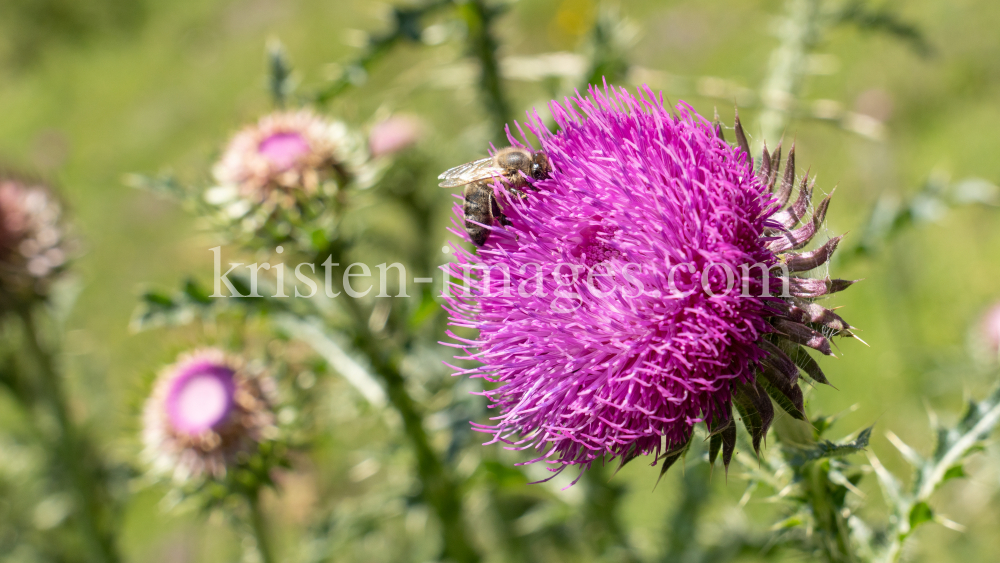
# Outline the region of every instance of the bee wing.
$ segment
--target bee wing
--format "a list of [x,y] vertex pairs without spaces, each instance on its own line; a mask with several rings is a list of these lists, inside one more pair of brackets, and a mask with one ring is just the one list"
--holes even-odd
[[488,157],[457,166],[446,171],[439,175],[438,179],[443,181],[439,182],[439,187],[450,188],[465,185],[474,182],[488,179],[502,175],[503,169],[495,166],[493,157]]

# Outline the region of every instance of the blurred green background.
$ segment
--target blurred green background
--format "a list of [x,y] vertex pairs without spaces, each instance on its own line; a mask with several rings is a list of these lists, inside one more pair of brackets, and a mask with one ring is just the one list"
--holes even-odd
[[[330,64],[350,58],[366,32],[386,29],[389,6],[371,1],[299,0],[89,0],[4,0],[0,7],[0,162],[42,174],[62,187],[84,247],[77,269],[82,285],[65,340],[75,413],[97,432],[102,451],[116,460],[134,460],[141,379],[195,340],[183,331],[157,331],[131,336],[128,326],[140,289],[147,286],[174,287],[191,272],[211,272],[211,238],[174,202],[124,186],[123,174],[171,169],[181,178],[201,182],[219,147],[236,128],[271,109],[265,74],[264,45],[277,38],[286,46],[302,88],[318,87],[338,71]],[[834,29],[813,60],[818,74],[808,77],[803,98],[837,100],[848,109],[884,122],[887,135],[879,142],[820,121],[796,121],[786,133],[795,137],[800,166],[809,165],[823,191],[837,190],[826,228],[856,243],[879,196],[916,194],[929,176],[980,177],[1000,183],[1000,4],[989,0],[913,1],[889,4],[923,31],[934,52],[925,58],[897,39],[847,26]],[[878,253],[837,267],[834,276],[866,280],[835,299],[871,347],[843,341],[840,358],[823,364],[837,390],[822,389],[809,395],[812,410],[832,413],[857,405],[838,427],[843,434],[877,422],[873,448],[888,466],[906,475],[906,468],[882,434],[888,428],[923,451],[931,447],[927,408],[948,419],[968,396],[982,396],[992,379],[967,358],[968,336],[984,307],[1000,298],[1000,212],[969,206],[902,234]],[[624,1],[619,9],[638,33],[627,57],[655,87],[709,115],[717,104],[725,122],[732,123],[732,104],[712,97],[711,76],[756,91],[767,72],[768,59],[777,42],[772,32],[780,1]],[[403,44],[375,67],[366,83],[345,93],[328,111],[359,127],[367,127],[377,113],[402,112],[420,115],[429,127],[419,149],[432,156],[439,170],[484,154],[488,134],[462,42],[444,38],[439,45]],[[382,422],[358,416],[347,405],[311,462],[323,466],[287,480],[281,498],[269,498],[284,546],[293,545],[323,494],[348,502],[382,486],[392,471],[378,471],[368,479],[357,469]],[[965,534],[935,526],[922,529],[912,556],[919,561],[989,561],[1000,551],[1000,455],[993,449],[973,462],[973,478],[951,483],[937,497],[939,512],[967,527]],[[197,515],[166,513],[160,503],[163,491],[143,488],[127,507],[122,544],[128,561],[167,562],[234,560],[240,540],[219,517],[205,525]],[[501,58],[581,49],[599,9],[594,0],[521,0],[498,20]],[[631,540],[641,553],[658,554],[683,476],[674,472],[652,492],[657,473],[636,461],[614,479],[628,491],[622,514]],[[512,79],[507,86],[515,116],[546,103],[553,84]],[[714,508],[717,518],[738,518],[742,481],[713,479],[725,503]],[[445,243],[449,199],[435,192],[441,202],[440,243]],[[740,113],[749,131],[755,134],[757,113],[751,106]],[[879,491],[868,483],[869,511],[880,511]],[[0,422],[14,424],[9,410],[0,396]],[[431,181],[420,190],[439,190]]]

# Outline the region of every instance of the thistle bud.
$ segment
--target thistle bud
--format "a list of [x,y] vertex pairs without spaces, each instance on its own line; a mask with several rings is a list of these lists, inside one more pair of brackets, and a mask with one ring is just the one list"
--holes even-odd
[[382,121],[373,126],[368,137],[368,144],[371,154],[375,157],[387,156],[405,150],[417,142],[423,134],[424,128],[423,123],[416,117],[405,115],[396,115]]
[[61,206],[49,188],[41,184],[11,177],[0,177],[0,310],[5,309],[14,303],[47,297],[52,282],[64,268],[67,258]]
[[210,204],[218,206],[227,221],[238,223],[242,231],[254,237],[265,229],[271,233],[291,233],[290,226],[301,222],[328,223],[347,185],[364,187],[371,183],[372,172],[367,168],[368,155],[362,140],[342,123],[321,117],[307,110],[294,112],[280,112],[263,117],[256,123],[245,128],[233,137],[212,172],[217,184],[206,193],[205,198]]
[[162,371],[145,406],[143,436],[146,456],[155,472],[172,475],[178,481],[205,476],[221,478],[245,456],[253,453],[261,443],[275,433],[275,419],[272,408],[273,383],[266,377],[251,374],[240,359],[228,356],[218,349],[203,349],[181,356],[177,362]]

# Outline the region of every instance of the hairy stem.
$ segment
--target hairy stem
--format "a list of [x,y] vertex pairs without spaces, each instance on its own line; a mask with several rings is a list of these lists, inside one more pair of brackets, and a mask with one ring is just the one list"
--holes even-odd
[[19,312],[24,325],[27,351],[32,357],[38,370],[39,398],[51,412],[56,424],[56,455],[62,466],[63,476],[75,499],[81,528],[84,535],[93,561],[114,563],[120,560],[113,532],[112,516],[104,499],[106,488],[99,478],[100,469],[93,462],[95,455],[71,419],[60,375],[53,364],[53,353],[43,345],[35,320],[34,313],[30,308],[21,308]]
[[419,39],[421,28],[420,19],[450,4],[449,0],[437,0],[412,8],[397,7],[393,9],[394,25],[389,31],[370,36],[360,54],[354,59],[344,64],[343,70],[338,77],[314,94],[313,101],[320,106],[327,104],[353,86],[364,83],[371,68],[399,43],[406,40],[415,41]]
[[510,107],[503,88],[497,56],[497,42],[492,33],[491,25],[498,13],[497,9],[487,6],[484,0],[470,0],[462,5],[468,28],[469,53],[480,61],[480,75],[479,88],[482,99],[493,125],[493,140],[499,142],[506,141],[505,127],[510,121]]
[[762,135],[753,149],[754,155],[760,151],[760,144],[767,141],[772,147],[784,131],[796,106],[807,69],[808,55],[818,42],[819,30],[820,0],[786,0],[786,15],[780,26],[779,33],[780,44],[772,53],[769,65],[770,71],[761,89],[761,98],[764,108],[759,119]]
[[808,470],[810,507],[813,513],[817,525],[822,531],[820,538],[821,548],[828,563],[851,563],[855,561],[851,548],[847,524],[832,497],[832,486],[829,479],[829,461],[821,460],[812,463]]

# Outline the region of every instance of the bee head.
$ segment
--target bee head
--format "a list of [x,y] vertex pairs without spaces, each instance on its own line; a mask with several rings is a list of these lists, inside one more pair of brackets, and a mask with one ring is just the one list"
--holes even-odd
[[547,157],[544,151],[535,151],[532,156],[532,160],[530,168],[532,179],[539,180],[547,178],[551,170],[551,166]]

